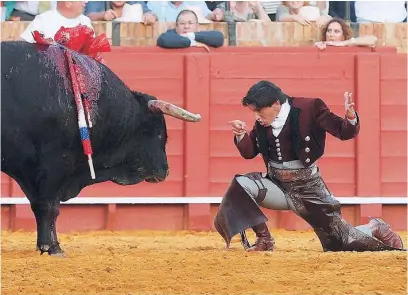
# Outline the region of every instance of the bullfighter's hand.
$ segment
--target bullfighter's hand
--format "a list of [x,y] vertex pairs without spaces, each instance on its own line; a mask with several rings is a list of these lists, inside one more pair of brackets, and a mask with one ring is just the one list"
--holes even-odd
[[233,120],[228,123],[232,126],[232,130],[235,135],[240,136],[245,134],[246,132],[246,123],[242,121],[238,120]]
[[350,120],[352,120],[356,118],[356,115],[354,107],[355,105],[354,101],[352,97],[352,93],[346,92],[344,94],[345,103],[346,117]]

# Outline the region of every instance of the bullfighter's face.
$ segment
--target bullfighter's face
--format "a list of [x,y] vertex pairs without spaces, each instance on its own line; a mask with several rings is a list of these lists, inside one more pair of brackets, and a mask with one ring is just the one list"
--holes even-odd
[[249,109],[254,112],[255,118],[256,121],[260,123],[260,125],[265,126],[271,125],[274,120],[275,120],[279,113],[281,108],[279,101],[277,101],[270,107],[265,107],[261,109],[257,109],[257,108],[251,105],[248,106]]

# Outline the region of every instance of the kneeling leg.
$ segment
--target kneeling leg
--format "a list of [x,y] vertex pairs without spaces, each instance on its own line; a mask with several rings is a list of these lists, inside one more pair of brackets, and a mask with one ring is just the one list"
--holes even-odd
[[[236,177],[238,183],[257,204],[268,209],[281,210],[294,210],[293,204],[290,199],[287,199],[284,192],[274,183],[270,179],[263,177],[261,173],[251,173]],[[257,237],[255,244],[246,251],[264,251],[273,250],[275,242],[269,231],[269,230],[265,222],[252,227]]]

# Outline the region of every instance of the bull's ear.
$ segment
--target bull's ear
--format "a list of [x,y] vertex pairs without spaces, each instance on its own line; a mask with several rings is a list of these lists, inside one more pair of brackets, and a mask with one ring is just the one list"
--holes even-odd
[[164,114],[169,115],[178,119],[180,119],[184,121],[193,122],[198,122],[202,119],[200,114],[194,114],[188,111],[177,106],[164,101],[158,100],[149,100],[148,103],[148,108],[152,111],[160,111]]

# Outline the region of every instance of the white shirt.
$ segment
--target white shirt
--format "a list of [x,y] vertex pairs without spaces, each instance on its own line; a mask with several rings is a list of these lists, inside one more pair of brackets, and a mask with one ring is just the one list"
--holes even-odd
[[20,37],[30,43],[34,43],[34,40],[32,36],[32,32],[36,30],[43,34],[45,38],[50,38],[54,39],[56,32],[63,26],[67,28],[71,28],[76,26],[80,24],[85,25],[93,29],[90,18],[82,14],[76,18],[73,19],[67,18],[60,14],[57,9],[53,10],[50,10],[36,16],[35,18],[29,25]]
[[[326,15],[330,14],[329,13],[329,7],[330,3],[329,2],[331,1],[325,1],[325,8],[322,10],[321,11]],[[309,5],[317,6],[318,2],[323,2],[320,0],[316,1],[309,1]]]
[[407,16],[407,11],[405,8],[405,1],[355,1],[355,13],[356,17],[360,18],[367,21],[385,23],[395,23],[402,22]]
[[25,12],[32,15],[37,15],[39,11],[39,1],[16,1],[15,7],[14,7],[15,9],[20,11]]
[[[16,1],[15,8],[14,6],[15,9],[20,11],[25,12],[32,15],[37,15],[39,12],[39,7],[40,1]],[[50,9],[56,9],[57,3],[57,1],[48,1],[49,3]]]
[[[272,126],[272,131],[275,137],[278,137],[284,126],[288,117],[291,107],[288,101],[286,101],[286,102],[282,104],[281,108],[277,116],[272,122],[270,125]],[[357,122],[357,118],[356,118],[352,120],[346,119],[354,126]],[[238,142],[243,138],[245,134],[244,135],[236,136]]]
[[281,108],[276,118],[272,121],[271,125],[272,127],[272,131],[275,137],[277,137],[280,133],[281,132],[289,114],[291,108],[287,100],[286,102],[282,104]]
[[277,9],[281,3],[281,1],[262,1],[261,3],[264,9],[267,14],[276,14]]

